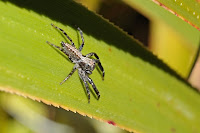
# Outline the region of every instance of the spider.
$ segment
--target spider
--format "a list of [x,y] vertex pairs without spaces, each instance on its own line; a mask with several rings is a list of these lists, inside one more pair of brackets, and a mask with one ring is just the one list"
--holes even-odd
[[[83,82],[85,86],[88,99],[88,104],[90,101],[90,93],[89,86],[87,82],[89,82],[92,86],[97,96],[97,100],[98,99],[100,98],[100,94],[94,83],[90,77],[89,76],[95,68],[97,63],[102,73],[102,77],[104,81],[104,77],[105,73],[100,61],[100,60],[97,54],[93,52],[86,55],[82,55],[81,51],[82,51],[84,44],[84,39],[82,30],[78,27],[76,28],[79,30],[81,37],[82,43],[79,48],[78,50],[75,46],[75,45],[72,40],[67,34],[65,31],[58,27],[53,24],[51,24],[53,27],[61,31],[67,38],[71,43],[71,45],[62,41],[61,43],[62,47],[57,46],[47,41],[46,42],[50,45],[58,49],[68,56],[69,60],[71,60],[71,62],[75,64],[72,70],[69,74],[60,84],[60,85],[62,84],[71,77],[74,72],[78,69],[78,73],[80,78]],[[94,56],[97,58],[95,59],[93,59],[89,57]]]

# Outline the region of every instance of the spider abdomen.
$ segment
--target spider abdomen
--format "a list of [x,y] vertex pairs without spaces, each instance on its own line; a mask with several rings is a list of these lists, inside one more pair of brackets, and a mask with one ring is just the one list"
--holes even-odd
[[63,44],[66,46],[63,47],[66,53],[73,62],[76,61],[80,60],[82,56],[81,52],[79,52],[76,48],[71,45],[70,45],[67,43]]

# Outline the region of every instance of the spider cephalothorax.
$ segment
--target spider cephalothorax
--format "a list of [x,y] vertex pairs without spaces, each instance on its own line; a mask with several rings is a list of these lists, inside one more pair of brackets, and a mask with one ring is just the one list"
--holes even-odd
[[[63,32],[63,33],[68,39],[71,43],[71,45],[67,43],[63,42],[61,42],[62,47],[57,46],[47,41],[47,43],[60,50],[67,55],[70,60],[75,64],[72,70],[69,74],[60,84],[63,84],[67,79],[71,77],[71,75],[76,71],[74,70],[78,69],[78,73],[80,78],[84,83],[88,97],[88,102],[90,102],[90,94],[89,87],[87,82],[89,82],[92,86],[99,99],[100,98],[100,94],[91,78],[89,78],[89,75],[93,73],[92,72],[97,64],[102,72],[104,78],[105,73],[100,61],[100,60],[96,53],[93,52],[86,55],[82,55],[81,51],[84,45],[84,41],[83,34],[80,28],[78,26],[78,29],[80,33],[82,41],[82,43],[78,50],[77,48],[76,48],[71,38],[67,35],[65,31],[56,26],[52,24],[50,24],[54,27]],[[98,59],[93,59],[89,57],[94,56]]]

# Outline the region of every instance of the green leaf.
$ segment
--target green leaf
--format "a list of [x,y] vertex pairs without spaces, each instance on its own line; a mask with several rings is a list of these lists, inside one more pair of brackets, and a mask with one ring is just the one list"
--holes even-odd
[[[168,25],[169,25],[177,32],[181,35],[182,35],[184,40],[197,47],[199,46],[199,38],[200,34],[199,30],[200,24],[200,13],[199,2],[196,0],[122,0],[125,2],[129,5],[131,6],[147,17],[151,20],[157,21],[158,20],[164,22]],[[187,8],[191,9],[188,13]],[[193,25],[197,26],[196,28],[192,26]],[[193,15],[193,12],[195,12],[195,15]],[[182,3],[182,6],[179,5]],[[198,17],[199,14],[199,19]]]
[[[198,25],[200,21],[197,14],[194,15],[192,14],[189,15],[187,10],[183,5],[183,3],[191,3],[187,4],[187,8],[195,10],[197,13],[200,9],[200,8],[197,8],[199,5],[197,1],[191,0],[187,2],[187,0],[131,0],[122,0],[144,15],[149,18],[151,27],[150,30],[150,39],[151,50],[155,50],[154,52],[162,59],[172,68],[175,70],[182,76],[186,79],[188,78],[195,61],[198,51],[199,47],[199,40],[200,32],[191,25],[198,23]],[[168,27],[167,31],[163,31],[163,26]],[[159,52],[153,48],[160,48]],[[169,36],[173,36],[173,38],[168,38]],[[180,47],[177,51],[177,48],[180,44]],[[155,27],[157,27],[157,31],[156,32]],[[178,42],[174,40],[181,40]],[[193,19],[195,21],[189,21]],[[154,35],[158,33],[158,36]],[[187,17],[182,18],[186,15]],[[171,33],[170,31],[175,32]],[[163,25],[161,26],[158,25]]]
[[200,1],[196,0],[172,0],[174,1],[166,0],[154,0],[156,3],[162,6],[177,16],[191,25],[200,31]]
[[[0,72],[0,90],[14,93],[49,104],[56,106],[98,119],[120,127],[130,131],[141,132],[179,132],[200,132],[199,123],[200,108],[198,106],[200,103],[200,96],[192,87],[185,82],[174,72],[137,42],[109,23],[80,5],[70,0],[54,1],[41,1],[37,0],[29,1],[24,1],[17,0],[13,1],[0,2]],[[49,23],[53,23],[66,31],[73,40],[77,47],[80,45],[81,41],[79,34],[74,25],[78,26],[83,30],[85,39],[85,45],[82,53],[96,52],[99,56],[106,73],[104,82],[99,72],[95,69],[91,77],[96,85],[101,94],[101,98],[97,100],[95,94],[90,86],[92,92],[90,105],[88,101],[84,88],[79,79],[77,72],[66,82],[62,85],[58,85],[68,74],[72,69],[73,65],[63,54],[46,44],[47,40],[59,46],[61,41],[66,41],[61,33],[52,27]]]

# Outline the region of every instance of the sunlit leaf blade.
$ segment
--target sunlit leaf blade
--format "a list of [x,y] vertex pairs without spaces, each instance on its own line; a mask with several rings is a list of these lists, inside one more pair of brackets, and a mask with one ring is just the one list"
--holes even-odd
[[[176,1],[175,3],[175,0],[160,0],[158,4],[158,0],[122,0],[125,2],[141,13],[147,17],[151,20],[160,20],[171,26],[174,30],[184,37],[185,41],[187,41],[193,45],[197,47],[199,46],[199,38],[200,34],[199,30],[192,26],[192,24],[198,25],[199,28],[200,22],[200,17],[198,20],[197,17],[198,16],[197,14],[193,15],[193,13],[186,13],[187,11],[184,6],[180,6],[180,3],[183,1],[184,5],[188,4],[187,5],[187,7],[196,11],[197,12],[199,12],[200,10],[198,2],[195,0],[177,0]],[[181,19],[180,18],[180,14],[184,14],[185,21]],[[173,12],[176,12],[178,14],[173,14]],[[185,22],[187,21],[191,23],[189,23]],[[192,2],[189,5],[188,3]],[[167,7],[169,8],[165,8],[165,6]],[[171,11],[172,9],[173,11],[172,13]],[[179,17],[178,15],[179,13]]]
[[[200,114],[200,95],[192,88],[180,78],[169,68],[135,41],[107,22],[86,9],[70,0],[56,1],[41,1],[37,0],[31,1],[16,1],[0,2],[0,71],[0,89],[5,91],[19,94],[49,104],[71,110],[75,112],[102,120],[130,131],[154,133],[157,132],[167,133],[176,131],[181,133],[196,132],[200,132],[199,125],[200,121],[198,117]],[[47,40],[59,46],[61,41],[65,40],[61,34],[50,25],[51,22],[64,29],[74,41],[77,47],[81,42],[79,34],[74,25],[78,26],[83,30],[86,43],[83,50],[83,55],[92,52],[96,52],[99,56],[106,73],[104,82],[99,72],[96,69],[91,76],[101,94],[100,100],[97,100],[92,88],[91,102],[89,104],[83,87],[76,72],[67,82],[62,85],[58,85],[67,75],[71,71],[73,64],[62,54],[46,44]]]
[[152,0],[156,3],[164,8],[165,8],[172,13],[180,18],[194,27],[200,31],[200,1],[198,0]]

